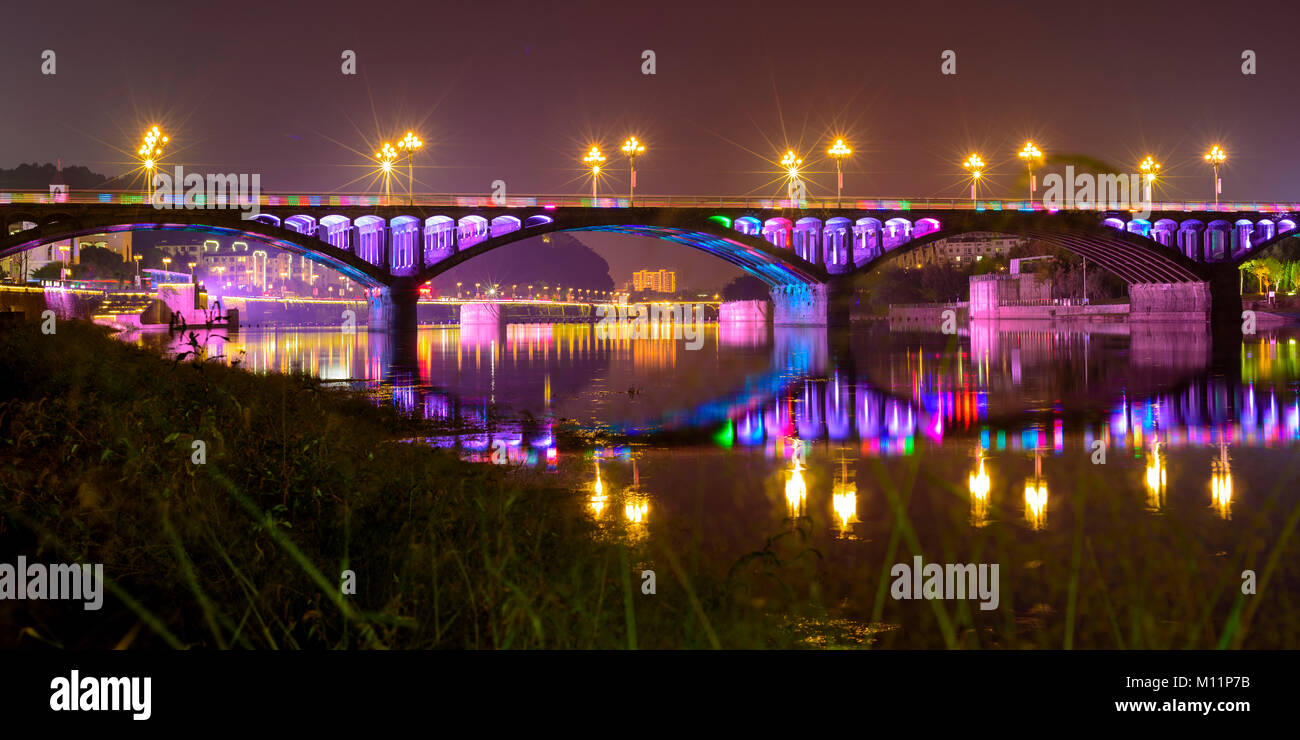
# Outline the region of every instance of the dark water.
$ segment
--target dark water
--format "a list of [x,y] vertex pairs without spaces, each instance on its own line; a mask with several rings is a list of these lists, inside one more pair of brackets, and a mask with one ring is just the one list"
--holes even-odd
[[[920,551],[928,562],[999,562],[1008,633],[1058,646],[1062,628],[1083,646],[1178,647],[1206,642],[1197,620],[1229,605],[1243,568],[1264,568],[1297,501],[1300,430],[1300,331],[1283,329],[1247,337],[1236,347],[1213,346],[1204,331],[1104,325],[1019,324],[972,324],[953,336],[896,331],[880,324],[850,332],[710,325],[698,351],[675,338],[603,339],[587,325],[510,326],[504,334],[425,328],[413,353],[396,348],[384,335],[289,329],[242,332],[228,342],[211,337],[206,348],[258,371],[300,370],[374,389],[376,398],[449,429],[428,439],[473,460],[513,466],[520,476],[550,477],[584,493],[586,514],[609,526],[612,536],[654,540],[726,567],[799,524],[815,553],[823,601],[862,623],[929,621],[931,608],[881,598],[885,571]],[[1270,586],[1292,600],[1300,587],[1292,565],[1273,566]],[[1300,635],[1271,632],[1265,644],[1294,647]],[[165,333],[126,337],[146,345],[168,346]]]

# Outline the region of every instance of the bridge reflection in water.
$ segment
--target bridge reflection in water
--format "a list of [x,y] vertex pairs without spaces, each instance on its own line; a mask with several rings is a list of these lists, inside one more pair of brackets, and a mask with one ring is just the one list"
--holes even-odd
[[[1033,531],[1049,527],[1062,484],[1058,461],[1068,461],[1067,480],[1080,474],[1076,462],[1103,456],[1107,476],[1136,460],[1147,511],[1167,511],[1172,480],[1189,480],[1171,457],[1194,450],[1206,504],[1228,519],[1238,492],[1234,454],[1241,449],[1286,447],[1300,441],[1300,359],[1295,334],[1282,331],[1253,337],[1242,345],[1236,372],[1209,374],[1210,339],[1109,326],[1069,327],[1022,322],[1009,326],[973,324],[955,336],[908,334],[878,328],[842,335],[822,329],[771,328],[761,325],[711,325],[702,351],[689,351],[671,333],[646,339],[602,338],[588,325],[515,325],[483,336],[455,329],[421,329],[414,364],[394,361],[392,340],[384,334],[305,330],[245,331],[227,343],[217,334],[208,337],[208,350],[258,372],[299,371],[373,390],[379,400],[436,424],[428,443],[456,449],[468,459],[553,472],[582,459],[580,478],[591,488],[590,513],[598,518],[617,515],[643,528],[654,520],[653,501],[668,490],[642,486],[639,476],[613,486],[590,461],[606,461],[605,474],[627,479],[630,466],[656,448],[760,456],[780,478],[783,515],[797,517],[824,503],[826,526],[848,537],[862,521],[863,459],[920,456],[960,463],[949,480],[969,497],[969,521],[977,529],[989,523],[999,496],[1005,521],[1008,489],[1023,490],[1023,524]],[[598,432],[624,440],[621,447],[557,442],[557,431]],[[128,335],[141,343],[166,344],[166,334]],[[1187,484],[1173,494],[1187,496]]]

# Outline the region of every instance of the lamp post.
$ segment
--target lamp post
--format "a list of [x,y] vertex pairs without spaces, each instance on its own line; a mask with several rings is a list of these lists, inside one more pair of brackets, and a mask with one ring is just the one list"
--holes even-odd
[[780,159],[780,164],[786,169],[787,177],[787,192],[788,200],[795,201],[795,183],[799,181],[799,168],[802,163],[802,159],[798,157],[793,150],[788,150],[786,154]]
[[834,143],[828,150],[828,154],[835,160],[837,173],[837,208],[841,207],[842,178],[841,161],[842,159],[851,155],[853,151],[844,143],[843,139],[837,138]]
[[1144,174],[1145,186],[1145,199],[1148,203],[1153,202],[1153,186],[1162,164],[1155,161],[1153,157],[1147,156],[1139,165],[1140,171]]
[[972,153],[963,164],[964,168],[971,172],[972,181],[971,184],[971,195],[973,206],[977,208],[977,186],[982,174],[985,163],[978,154]]
[[634,206],[634,197],[636,182],[636,174],[634,165],[635,157],[644,152],[645,148],[633,135],[625,141],[621,149],[628,157],[630,174],[630,195],[629,197],[630,205]]
[[397,152],[390,143],[385,142],[382,146],[380,151],[375,155],[380,165],[383,180],[384,194],[386,197],[390,195],[390,180],[394,161],[398,156]]
[[413,166],[412,162],[414,153],[422,148],[423,144],[422,140],[412,132],[408,131],[397,146],[406,152],[408,163],[408,193],[410,201],[410,205],[414,205],[413,186]]
[[159,160],[163,153],[163,145],[167,144],[170,139],[155,125],[146,132],[137,153],[141,158],[143,167],[146,171],[146,193],[150,201],[152,201],[153,190],[152,177],[154,169],[159,164]]
[[1028,169],[1030,182],[1029,189],[1029,200],[1032,203],[1036,189],[1036,181],[1033,172],[1035,163],[1043,158],[1042,152],[1036,147],[1032,141],[1027,141],[1022,149],[1018,154],[1019,157],[1026,161]]
[[1219,177],[1219,166],[1226,161],[1226,154],[1222,148],[1216,143],[1209,152],[1204,155],[1204,159],[1212,165],[1214,176],[1215,202],[1216,211],[1219,205],[1219,198],[1221,191],[1221,181]]
[[600,171],[600,164],[606,159],[597,146],[593,145],[582,161],[592,170],[592,193],[593,207],[597,196],[597,182]]

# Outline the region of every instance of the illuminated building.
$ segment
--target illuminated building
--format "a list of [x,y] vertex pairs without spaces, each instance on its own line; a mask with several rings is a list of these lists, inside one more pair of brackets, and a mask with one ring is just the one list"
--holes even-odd
[[667,293],[672,293],[676,291],[676,278],[675,271],[661,269],[657,271],[649,270],[641,270],[633,273],[632,290],[637,291],[649,291]]

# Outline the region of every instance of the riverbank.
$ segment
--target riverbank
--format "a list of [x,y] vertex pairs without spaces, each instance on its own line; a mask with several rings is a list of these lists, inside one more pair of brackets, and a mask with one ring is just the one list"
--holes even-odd
[[[83,322],[59,322],[57,334],[46,337],[30,322],[0,332],[0,487],[0,561],[103,563],[108,592],[102,612],[84,612],[80,602],[0,601],[0,648],[25,647],[470,648],[781,647],[799,639],[765,612],[728,598],[721,581],[693,568],[689,554],[627,543],[582,516],[583,495],[535,480],[519,481],[500,468],[463,462],[447,452],[399,441],[420,431],[417,424],[359,394],[329,389],[303,375],[257,375],[218,364],[171,360],[112,339],[106,330]],[[657,594],[642,594],[641,570],[657,571]],[[355,574],[355,594],[341,594],[345,570]],[[200,441],[206,458],[195,464]]]

